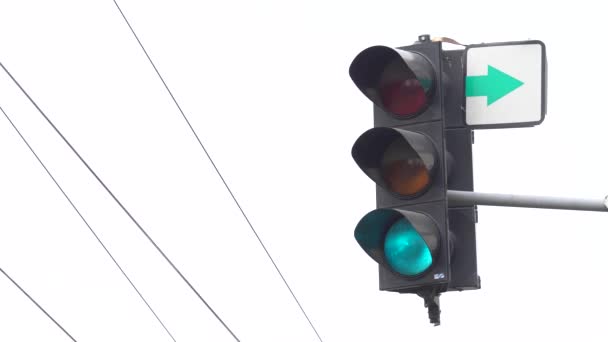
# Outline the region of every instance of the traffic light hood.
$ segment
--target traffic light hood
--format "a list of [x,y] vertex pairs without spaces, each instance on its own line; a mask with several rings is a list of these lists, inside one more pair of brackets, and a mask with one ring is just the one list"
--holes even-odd
[[427,107],[434,92],[435,84],[434,70],[430,62],[421,54],[411,51],[406,51],[383,46],[374,46],[364,50],[356,56],[349,68],[349,73],[356,86],[375,104],[384,110],[400,118],[407,119],[420,113]]

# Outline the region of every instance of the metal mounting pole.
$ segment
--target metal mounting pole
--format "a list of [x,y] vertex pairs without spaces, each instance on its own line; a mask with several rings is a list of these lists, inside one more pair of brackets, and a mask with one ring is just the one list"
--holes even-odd
[[523,207],[532,208],[558,209],[569,210],[592,211],[608,211],[608,196],[603,199],[587,199],[569,198],[526,195],[498,194],[473,192],[465,191],[447,190],[448,204],[452,206],[486,205],[491,206]]

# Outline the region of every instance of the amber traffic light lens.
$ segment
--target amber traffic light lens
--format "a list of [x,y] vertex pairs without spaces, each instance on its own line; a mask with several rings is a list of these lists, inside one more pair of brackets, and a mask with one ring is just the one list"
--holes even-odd
[[410,196],[420,193],[430,184],[430,176],[428,171],[424,165],[418,164],[421,160],[417,159],[411,159],[409,160],[402,160],[389,163],[387,165],[383,165],[382,173],[387,184],[391,190],[401,195]]
[[405,196],[413,196],[425,190],[431,181],[430,173],[428,167],[416,151],[412,149],[404,139],[397,139],[386,149],[382,157],[381,164],[381,174],[390,190],[398,194]]
[[420,132],[408,131],[397,128],[379,127],[369,130],[361,135],[354,144],[352,150],[352,156],[361,169],[377,184],[396,195],[404,197],[413,197],[421,195],[428,190],[433,182],[438,163],[438,155],[433,143],[427,135]]

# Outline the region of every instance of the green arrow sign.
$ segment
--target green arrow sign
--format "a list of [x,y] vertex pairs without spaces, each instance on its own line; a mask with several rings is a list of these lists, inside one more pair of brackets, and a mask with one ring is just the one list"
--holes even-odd
[[475,76],[466,76],[466,97],[483,96],[487,96],[487,106],[488,106],[516,89],[525,83],[489,65],[488,66],[487,75]]

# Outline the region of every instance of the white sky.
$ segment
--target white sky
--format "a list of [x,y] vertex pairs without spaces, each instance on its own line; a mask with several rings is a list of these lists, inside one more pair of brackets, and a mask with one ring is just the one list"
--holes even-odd
[[[472,341],[555,340],[605,341],[606,275],[608,214],[480,206],[478,226],[478,259],[482,290],[442,295],[442,326],[431,327],[420,297],[378,291],[377,266],[356,244],[352,231],[360,218],[375,207],[374,186],[351,159],[350,148],[359,135],[372,126],[372,107],[350,80],[347,67],[358,52],[371,45],[406,46],[424,32],[469,43],[538,39],[546,43],[549,62],[549,102],[547,120],[536,128],[477,131],[474,152],[476,191],[602,198],[608,191],[608,160],[603,149],[608,122],[604,101],[608,71],[603,65],[608,50],[598,33],[606,31],[604,3],[587,1],[573,3],[515,1],[493,5],[487,2],[337,1],[123,1],[119,3],[325,342],[466,339]],[[152,69],[112,1],[19,1],[0,2],[0,59],[59,128],[242,341],[317,341],[315,336]],[[79,341],[171,341],[28,150],[3,115],[0,120],[0,265]],[[0,72],[0,103],[171,331],[178,341],[229,341],[233,339],[170,268],[4,74]],[[0,275],[0,341],[70,341],[5,277]]]

